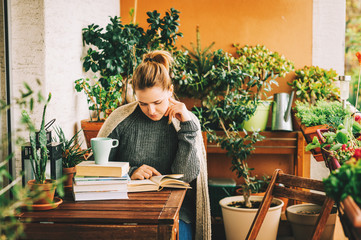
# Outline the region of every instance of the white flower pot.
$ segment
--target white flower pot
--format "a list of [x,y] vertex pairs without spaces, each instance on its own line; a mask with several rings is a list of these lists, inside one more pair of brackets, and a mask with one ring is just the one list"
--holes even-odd
[[[286,215],[288,220],[291,224],[292,231],[294,236],[295,240],[306,240],[311,239],[313,232],[314,225],[315,225],[319,214],[306,214],[301,212],[320,211],[322,207],[318,205],[312,204],[296,204],[298,205],[289,206],[286,210]],[[337,215],[337,210],[335,206],[328,219],[320,240],[332,240],[333,238],[335,223]]]
[[[219,203],[221,205],[224,225],[227,240],[244,240],[246,237],[258,209],[254,209],[238,208],[227,206],[230,203],[234,201],[242,201],[244,200],[243,196],[235,196],[222,199]],[[277,236],[278,227],[279,225],[282,207],[284,204],[282,200],[274,198],[272,202],[278,205],[270,208],[263,223],[259,233],[256,239],[269,240],[275,240]],[[252,196],[249,198],[253,201],[262,201],[263,196]]]

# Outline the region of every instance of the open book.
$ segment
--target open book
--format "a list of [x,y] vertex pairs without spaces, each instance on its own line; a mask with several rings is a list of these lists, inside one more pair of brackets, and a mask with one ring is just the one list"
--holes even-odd
[[130,180],[128,183],[128,192],[133,192],[154,191],[159,191],[163,188],[165,187],[174,188],[183,188],[190,189],[190,184],[178,179],[183,178],[183,174],[167,174],[169,175],[153,176],[149,179],[141,180]]

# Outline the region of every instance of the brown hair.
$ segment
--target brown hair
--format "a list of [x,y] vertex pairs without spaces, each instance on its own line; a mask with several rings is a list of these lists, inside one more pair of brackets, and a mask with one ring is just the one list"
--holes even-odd
[[172,84],[169,74],[169,70],[170,66],[173,62],[173,58],[169,52],[161,50],[157,50],[144,54],[142,62],[136,69],[133,75],[132,83],[134,91],[136,89],[142,90],[157,85],[161,86],[164,90],[168,90]]

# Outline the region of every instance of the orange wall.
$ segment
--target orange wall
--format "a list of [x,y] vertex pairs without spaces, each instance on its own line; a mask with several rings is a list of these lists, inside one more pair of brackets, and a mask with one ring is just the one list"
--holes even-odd
[[[290,1],[284,0],[259,0],[255,1],[245,0],[224,0],[222,1],[210,0],[138,0],[137,21],[144,29],[148,26],[146,19],[147,17],[146,12],[156,10],[163,16],[165,11],[172,7],[180,11],[180,30],[185,36],[179,39],[177,43],[189,47],[191,42],[195,42],[195,29],[198,24],[200,27],[202,47],[208,46],[211,42],[215,41],[215,45],[213,49],[221,48],[233,54],[235,53],[234,49],[230,44],[235,43],[254,45],[257,44],[263,44],[272,51],[277,51],[295,63],[296,69],[312,63],[312,0],[294,0]],[[129,23],[129,9],[134,6],[134,0],[120,0],[121,12],[121,16],[124,23]],[[274,87],[274,92],[290,92],[290,87],[285,83],[293,77],[293,74],[289,74],[286,79],[278,79],[280,87]]]

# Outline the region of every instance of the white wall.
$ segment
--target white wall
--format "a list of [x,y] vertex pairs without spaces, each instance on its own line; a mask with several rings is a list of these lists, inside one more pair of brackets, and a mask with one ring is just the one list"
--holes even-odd
[[67,136],[71,137],[74,133],[74,129],[80,129],[80,120],[89,117],[88,107],[84,93],[77,93],[74,88],[74,81],[85,76],[82,70],[82,59],[85,53],[82,41],[82,29],[93,23],[95,23],[104,28],[109,21],[109,16],[119,16],[120,13],[119,0],[104,0],[100,1],[94,0],[83,0],[79,1],[69,0],[56,1],[50,0],[45,0],[44,8],[45,28],[45,70],[46,88],[47,92],[52,92],[53,96],[51,107],[48,113],[49,118],[56,118],[56,124],[63,128]]
[[[346,9],[346,0],[313,0],[313,37],[312,60],[312,64],[327,69],[333,68],[340,75],[344,75],[345,51],[345,31]],[[316,162],[316,161],[311,154],[311,178],[320,179],[329,176],[329,171],[326,167],[324,162]]]
[[[46,121],[56,118],[56,124],[62,127],[69,138],[75,133],[75,129],[80,129],[80,120],[89,117],[85,94],[75,92],[74,81],[84,76],[81,60],[84,54],[82,42],[82,29],[93,23],[104,26],[109,22],[109,16],[120,15],[120,0],[60,0],[56,1],[50,0],[12,0],[10,6],[10,12],[11,26],[10,31],[11,79],[12,93],[16,97],[23,81],[27,81],[36,89],[35,82],[37,78],[43,82],[42,90],[45,96],[48,92],[52,92],[52,99],[48,107]],[[19,110],[13,109],[14,129],[18,128]],[[34,112],[34,118],[40,123],[42,109],[40,105]],[[20,149],[16,149],[17,169],[21,168],[20,159]],[[27,137],[27,133],[23,133],[23,137]]]
[[344,74],[345,43],[346,0],[313,0],[313,37],[312,60],[313,65],[328,69],[331,68],[335,69],[340,76]]

